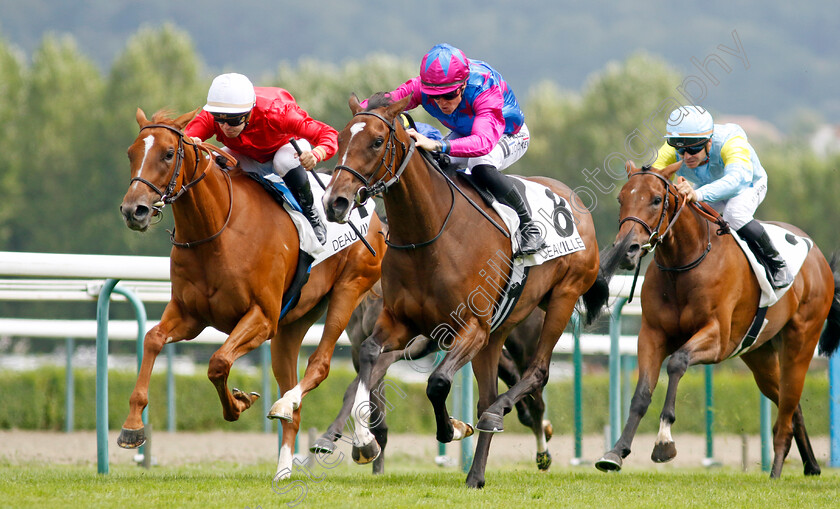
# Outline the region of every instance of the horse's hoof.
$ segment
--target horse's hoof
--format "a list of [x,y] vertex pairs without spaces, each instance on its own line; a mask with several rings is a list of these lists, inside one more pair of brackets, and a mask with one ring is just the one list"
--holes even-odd
[[553,435],[553,427],[550,421],[548,420],[543,420],[542,422],[545,439],[546,442],[550,441]]
[[484,432],[498,433],[504,431],[503,422],[503,417],[495,414],[484,411],[481,416],[475,427],[477,430]]
[[602,472],[620,472],[622,465],[622,460],[620,456],[613,451],[609,451],[600,459],[595,463],[595,467]]
[[673,459],[677,453],[674,441],[656,443],[651,456],[652,461],[659,463],[664,463]]
[[359,447],[353,446],[351,455],[355,463],[360,464],[367,464],[375,460],[381,454],[381,449],[376,440],[372,440],[369,444]]
[[309,449],[311,453],[318,454],[332,454],[336,448],[336,444],[334,442],[320,436],[315,442]]
[[821,474],[821,470],[819,466],[815,464],[813,466],[806,463],[804,466],[804,475],[807,476],[818,476]]
[[122,428],[119,436],[117,440],[117,443],[119,447],[127,449],[136,449],[143,445],[146,441],[144,428],[133,430]]
[[474,433],[474,429],[472,425],[456,419],[450,417],[450,421],[453,427],[453,435],[452,440],[460,440],[472,436]]
[[485,479],[482,477],[475,477],[468,475],[466,482],[466,486],[469,488],[482,489],[485,485]]
[[540,471],[548,471],[549,468],[552,462],[552,458],[548,450],[541,452],[537,452],[536,457],[536,462],[537,466]]
[[275,402],[272,406],[267,416],[268,419],[280,419],[289,422],[293,422],[293,408],[281,399]]

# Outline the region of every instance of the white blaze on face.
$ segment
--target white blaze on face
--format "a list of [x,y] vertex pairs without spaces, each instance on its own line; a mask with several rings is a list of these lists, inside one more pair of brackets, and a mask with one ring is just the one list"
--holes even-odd
[[[359,122],[355,124],[350,128],[351,137],[347,144],[348,148],[352,142],[353,137],[357,134],[363,130],[366,125],[364,122]],[[346,164],[347,150],[342,157],[341,163],[342,165]]]
[[[144,166],[149,153],[155,142],[155,137],[151,134],[144,138],[144,153],[143,158],[140,164],[136,177],[141,177]],[[133,186],[139,185],[139,182],[134,182]]]

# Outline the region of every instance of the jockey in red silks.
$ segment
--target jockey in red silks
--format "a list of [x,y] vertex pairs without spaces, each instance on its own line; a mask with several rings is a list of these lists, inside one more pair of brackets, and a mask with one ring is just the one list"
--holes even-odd
[[520,254],[534,254],[546,246],[538,228],[533,223],[527,206],[512,179],[500,173],[522,157],[527,150],[530,138],[523,114],[512,90],[497,71],[484,62],[467,58],[461,50],[445,43],[436,45],[423,57],[420,68],[420,75],[406,82],[387,95],[395,102],[409,96],[408,110],[421,105],[431,115],[452,131],[442,140],[433,140],[413,130],[408,130],[419,148],[446,153],[454,164],[466,167],[466,172],[472,174],[477,182],[491,193],[495,199],[513,208],[519,217]]
[[[326,228],[315,205],[306,170],[311,170],[317,162],[331,158],[337,150],[337,131],[325,123],[312,119],[295,101],[291,94],[282,88],[268,87],[254,87],[246,76],[229,72],[216,77],[212,82],[204,108],[185,128],[185,135],[204,141],[214,135],[239,162],[243,171],[256,174],[268,181],[281,177],[301,208],[321,244],[326,244]],[[299,156],[289,141],[296,137],[302,152]]]

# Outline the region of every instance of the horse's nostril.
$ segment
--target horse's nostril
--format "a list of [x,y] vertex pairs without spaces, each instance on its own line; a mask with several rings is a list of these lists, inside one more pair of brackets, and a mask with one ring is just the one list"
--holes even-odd
[[148,207],[142,205],[138,205],[135,209],[132,215],[133,215],[134,219],[139,220],[145,219],[148,215],[150,210]]
[[627,250],[627,254],[632,256],[638,253],[641,248],[640,244],[636,243],[634,243],[629,246]]

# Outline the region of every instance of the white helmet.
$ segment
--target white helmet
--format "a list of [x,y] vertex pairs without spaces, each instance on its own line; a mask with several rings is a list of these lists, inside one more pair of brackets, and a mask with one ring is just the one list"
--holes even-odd
[[245,76],[237,73],[228,73],[217,76],[213,81],[208,92],[207,103],[203,109],[211,113],[232,114],[241,114],[249,112],[253,108],[256,99],[254,87],[250,80]]
[[700,107],[691,105],[679,108],[673,111],[669,116],[666,126],[666,133],[664,137],[669,145],[679,148],[695,145],[705,142],[712,136],[714,129],[714,123],[711,114],[706,110]]

